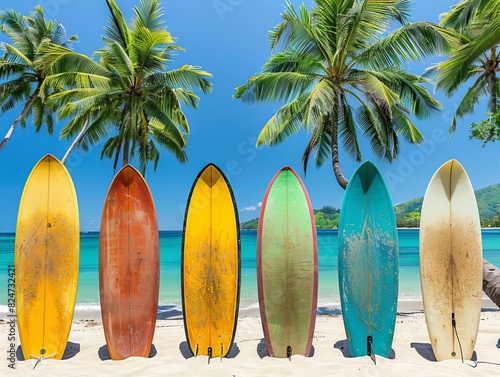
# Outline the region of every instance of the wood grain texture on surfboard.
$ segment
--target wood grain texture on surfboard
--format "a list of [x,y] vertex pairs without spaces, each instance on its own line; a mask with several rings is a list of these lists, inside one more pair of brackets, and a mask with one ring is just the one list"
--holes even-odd
[[71,327],[76,299],[79,262],[79,222],[77,198],[73,183],[68,172],[59,160],[50,155],[46,155],[36,164],[28,178],[20,202],[16,231],[15,248],[15,261],[16,283],[15,290],[17,322],[24,359],[44,357],[58,359],[63,357]]
[[268,187],[263,200],[260,214],[257,241],[257,274],[259,301],[263,330],[269,355],[282,358],[297,354],[310,356],[316,317],[318,281],[318,264],[316,231],[314,215],[308,194],[298,175],[289,167],[284,167],[273,178]]
[[213,357],[223,357],[227,355],[233,343],[237,322],[240,286],[240,242],[238,217],[234,198],[229,183],[221,171],[214,164],[208,164],[196,178],[190,193],[184,221],[181,274],[182,282],[182,300],[186,338],[191,351],[195,355],[207,355]]
[[[438,361],[452,358],[461,359],[460,342],[464,359],[472,359],[479,324],[482,298],[482,245],[479,213],[473,188],[465,171],[458,161],[450,160],[440,167],[433,176],[427,188],[422,206],[420,229],[420,271],[423,303],[427,327],[435,356]],[[452,316],[456,325],[457,338],[453,325]]]
[[156,212],[152,196],[146,182],[137,170],[127,164],[118,172],[110,186],[106,197],[102,215],[99,248],[99,278],[101,309],[104,331],[109,353],[112,359],[119,360],[132,356],[149,357],[156,322],[159,288],[159,236]]

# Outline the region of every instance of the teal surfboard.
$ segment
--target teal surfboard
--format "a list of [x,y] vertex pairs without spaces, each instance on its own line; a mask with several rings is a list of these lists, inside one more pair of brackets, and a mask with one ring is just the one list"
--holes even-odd
[[398,292],[398,272],[399,266],[397,229],[392,201],[384,179],[372,162],[367,161],[358,167],[348,184],[344,195],[339,223],[339,268],[339,285],[343,318],[350,352],[353,357],[377,354],[386,358],[390,357],[396,317]]
[[289,167],[284,167],[271,180],[262,202],[257,239],[257,274],[259,302],[263,330],[269,356],[281,358],[290,357],[293,353],[310,357],[316,317],[318,280],[318,260],[316,230],[313,210],[306,190],[298,175]]

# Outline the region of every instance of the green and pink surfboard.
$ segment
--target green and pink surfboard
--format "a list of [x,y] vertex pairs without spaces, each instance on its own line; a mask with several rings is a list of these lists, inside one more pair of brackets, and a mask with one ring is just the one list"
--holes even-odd
[[309,356],[311,352],[317,305],[318,279],[317,239],[314,216],[310,200],[304,185],[298,175],[289,167],[284,167],[272,179],[263,199],[259,221],[257,245],[257,271],[259,302],[263,330],[269,355],[280,358],[289,357],[293,354]]

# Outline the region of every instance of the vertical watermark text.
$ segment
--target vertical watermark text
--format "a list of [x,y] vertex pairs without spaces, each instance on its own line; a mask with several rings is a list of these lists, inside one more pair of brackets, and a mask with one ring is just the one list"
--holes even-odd
[[15,267],[9,264],[7,273],[8,277],[7,291],[8,313],[7,315],[9,328],[7,338],[8,349],[7,352],[8,356],[7,359],[8,363],[7,366],[12,369],[15,369],[16,363],[16,324],[15,301]]

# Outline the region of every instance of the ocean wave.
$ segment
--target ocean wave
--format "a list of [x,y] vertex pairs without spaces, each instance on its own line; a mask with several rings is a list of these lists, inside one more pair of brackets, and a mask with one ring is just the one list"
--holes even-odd
[[243,307],[241,305],[239,309],[242,311],[258,309],[260,308],[260,306],[258,302],[255,302],[250,304]]

